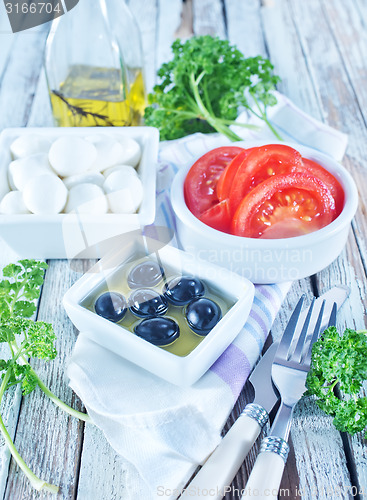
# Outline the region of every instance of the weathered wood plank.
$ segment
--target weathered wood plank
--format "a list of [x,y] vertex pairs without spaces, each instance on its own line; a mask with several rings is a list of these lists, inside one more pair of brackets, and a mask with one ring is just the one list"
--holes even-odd
[[82,460],[83,466],[80,471],[78,490],[78,494],[77,498],[81,500],[93,499],[104,500],[122,500],[131,498],[126,488],[126,476],[125,463],[123,458],[115,453],[100,430],[96,426],[86,425],[83,447]]
[[157,36],[158,0],[151,0],[147,2],[144,0],[130,0],[129,6],[137,21],[141,33],[144,58],[145,79],[146,83],[147,91],[151,91],[156,79],[157,55],[156,56]]
[[0,130],[6,127],[19,126],[23,126],[27,123],[33,98],[37,87],[39,75],[43,62],[43,53],[48,27],[45,27],[34,32],[26,33],[20,33],[14,41],[12,48],[12,56],[7,65],[6,72],[2,78],[0,92],[0,107],[1,111],[0,120]]
[[224,0],[225,10],[227,25],[228,39],[238,47],[246,57],[250,57],[260,55],[267,56],[267,50],[265,44],[264,35],[262,27],[261,10],[261,5],[260,0],[248,0],[245,2],[238,2],[238,0]]
[[361,20],[363,23],[364,28],[366,28],[367,26],[367,5],[366,0],[354,0],[355,7],[359,13]]
[[176,38],[185,39],[190,38],[193,34],[193,21],[192,4],[192,0],[187,0],[183,2],[182,7],[180,24],[177,30],[174,34]]
[[157,26],[156,66],[156,70],[165,62],[169,61],[172,57],[171,45],[175,39],[175,34],[180,25],[182,8],[182,0],[159,0],[158,11],[159,12]]
[[[2,76],[10,57],[11,51],[12,46],[15,40],[16,36],[12,33],[9,21],[7,16],[4,11],[0,16],[0,48],[1,46],[0,53],[0,87],[1,83]],[[4,7],[0,6],[0,9]]]
[[[313,90],[310,72],[308,65],[308,55],[304,51],[299,39],[298,34],[286,5],[282,0],[275,0],[272,5],[262,7],[263,28],[270,60],[274,66],[275,73],[280,76],[281,81],[278,85],[278,89],[282,92],[304,111],[310,114],[317,119],[321,119],[319,105],[317,99],[317,90]],[[308,14],[312,16],[311,10]]]
[[[337,280],[348,284],[351,289],[350,299],[342,309],[338,317],[338,326],[342,332],[347,327],[357,329],[355,330],[365,329],[367,325],[365,314],[367,307],[367,289],[366,280],[363,278],[366,273],[355,243],[351,237],[344,254],[327,269],[321,272],[317,277],[318,288],[321,290],[329,288]],[[360,433],[355,436],[351,437],[346,436],[347,443],[354,461],[350,465],[357,477],[358,486],[363,493],[362,498],[367,494],[367,448],[363,433]],[[367,385],[366,383],[364,393],[367,394]]]
[[193,10],[193,27],[195,35],[207,35],[218,36],[221,38],[226,38],[227,34],[226,29],[223,6],[221,0],[192,0]]
[[[263,7],[264,25],[271,59],[282,80],[281,90],[291,97],[299,106],[318,118],[326,118],[327,112],[318,91],[320,86],[329,83],[330,77],[323,80],[314,76],[314,66],[317,53],[324,59],[326,47],[332,51],[336,51],[334,40],[330,37],[315,36],[315,33],[325,33],[320,26],[315,28],[315,6],[310,2],[302,3],[303,11],[302,16],[297,17],[299,24],[294,22],[293,13],[289,6],[295,7],[292,2],[274,2],[274,7]],[[337,491],[340,486],[351,487],[349,475],[340,436],[330,424],[330,420],[312,407],[310,402],[304,402],[298,406],[295,416],[291,435],[294,448],[295,460],[299,478],[299,487],[303,492],[304,498],[324,498],[328,486]],[[310,418],[312,414],[317,415],[317,421],[321,421],[325,427],[328,440],[332,438],[334,444],[332,448],[328,447],[318,447],[318,433]],[[300,28],[301,18],[303,23],[309,23],[311,39],[311,23],[314,23],[312,32],[314,40],[315,51],[311,53]],[[332,462],[337,469],[338,473],[334,475],[327,467]],[[288,481],[288,487],[294,486],[295,478],[291,475]],[[331,68],[337,68],[335,59],[330,64]],[[281,485],[286,488],[286,474]],[[341,123],[332,123],[337,127]],[[317,474],[312,472],[318,470]],[[315,496],[315,487],[317,492]],[[319,449],[318,453],[314,452]]]
[[[329,123],[348,132],[350,136],[348,155],[344,163],[355,179],[360,192],[360,207],[355,220],[354,227],[356,242],[351,237],[345,255],[326,271],[318,276],[318,284],[321,289],[326,284],[336,283],[339,278],[352,287],[352,297],[349,302],[353,309],[349,314],[344,313],[345,324],[359,328],[364,324],[364,313],[365,309],[363,280],[365,276],[366,250],[365,244],[366,212],[365,202],[366,190],[365,180],[366,156],[366,128],[359,100],[364,98],[364,91],[360,90],[363,71],[361,57],[364,50],[366,32],[365,27],[358,23],[358,15],[353,10],[353,2],[346,6],[337,1],[328,4],[324,2],[310,2],[314,15],[311,27],[311,20],[304,17],[306,13],[302,2],[297,1],[290,4],[294,10],[294,18],[313,65],[313,77],[318,86],[320,99]],[[367,455],[365,442],[359,436],[348,440],[355,463],[349,465],[355,470],[359,484],[366,492],[366,465]],[[324,36],[316,40],[314,36],[315,29]],[[347,26],[348,22],[353,23],[356,29]],[[361,252],[362,262],[358,253]]]

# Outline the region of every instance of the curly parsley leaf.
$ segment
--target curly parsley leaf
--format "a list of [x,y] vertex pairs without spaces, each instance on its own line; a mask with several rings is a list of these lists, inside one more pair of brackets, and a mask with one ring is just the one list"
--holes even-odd
[[367,398],[359,396],[363,383],[367,378],[367,332],[347,329],[341,335],[334,326],[329,327],[314,345],[312,351],[311,368],[308,374],[306,384],[307,390],[305,395],[315,395],[318,406],[326,413],[334,417],[333,423],[338,430],[352,434],[362,431],[367,427]]
[[[241,106],[265,121],[277,138],[281,139],[267,118],[267,107],[276,105],[276,98],[272,92],[279,81],[279,77],[273,74],[273,66],[270,61],[260,56],[247,58],[234,46],[226,40],[206,35],[192,38],[184,42],[177,40],[172,45],[173,59],[162,65],[158,72],[159,82],[148,97],[150,106],[145,109],[145,124],[159,128],[161,140],[174,139],[196,132],[220,132],[234,141],[242,139],[228,127],[235,121]],[[242,124],[241,126],[252,128],[251,125]]]

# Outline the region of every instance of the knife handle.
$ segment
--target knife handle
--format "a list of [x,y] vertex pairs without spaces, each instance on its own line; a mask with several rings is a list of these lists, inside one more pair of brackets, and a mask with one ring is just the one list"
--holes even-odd
[[196,494],[200,495],[203,490],[210,491],[215,494],[209,496],[213,500],[221,500],[229,490],[231,484],[236,474],[257,438],[262,428],[268,420],[268,415],[264,408],[256,404],[248,404],[239,417],[207,460],[181,496],[179,500],[191,498]]
[[289,445],[281,438],[273,436],[269,436],[262,441],[259,454],[257,458],[245,488],[241,500],[246,500],[250,497],[255,497],[258,499],[268,500],[272,498],[277,499],[280,485],[289,449]]

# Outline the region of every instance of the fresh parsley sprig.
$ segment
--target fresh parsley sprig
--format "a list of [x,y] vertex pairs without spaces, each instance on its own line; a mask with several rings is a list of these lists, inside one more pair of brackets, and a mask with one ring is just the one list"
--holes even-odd
[[338,430],[352,434],[365,430],[367,426],[367,397],[360,396],[363,382],[367,379],[367,331],[356,331],[348,328],[341,335],[335,327],[329,327],[322,336],[313,346],[312,353],[311,368],[308,374],[306,383],[307,391],[304,395],[315,395],[318,406],[326,413],[334,417],[333,423]]
[[[0,282],[0,343],[8,344],[9,356],[5,359],[0,359],[1,384],[0,389],[0,404],[6,391],[16,384],[21,386],[23,395],[29,394],[38,386],[56,405],[71,415],[85,421],[89,421],[89,416],[71,408],[54,395],[41,380],[28,361],[33,357],[47,361],[55,359],[57,352],[54,346],[56,338],[52,325],[41,321],[34,322],[31,318],[37,310],[36,301],[39,297],[44,278],[44,273],[47,268],[47,263],[24,259],[15,264],[10,264],[3,269],[3,278]],[[58,491],[58,487],[50,484],[37,477],[28,467],[17,450],[8,432],[0,415],[0,430],[16,462],[26,475],[35,489],[39,490],[45,489],[54,493]]]
[[184,42],[177,40],[172,44],[173,59],[162,65],[158,72],[160,83],[155,86],[152,93],[148,97],[150,106],[145,109],[145,124],[159,128],[161,140],[174,139],[196,132],[221,132],[233,141],[242,140],[229,126],[233,124],[251,129],[259,129],[256,126],[234,122],[241,106],[264,121],[278,139],[282,139],[269,121],[267,114],[267,108],[276,104],[276,98],[272,92],[280,78],[273,74],[273,66],[270,61],[260,56],[245,58],[243,54],[226,40],[222,40],[217,37],[206,35],[191,38]]

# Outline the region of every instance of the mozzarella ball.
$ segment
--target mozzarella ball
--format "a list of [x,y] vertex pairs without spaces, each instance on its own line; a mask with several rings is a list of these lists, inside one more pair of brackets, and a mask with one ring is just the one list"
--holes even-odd
[[8,170],[8,177],[10,186],[14,190],[23,190],[25,185],[31,178],[48,173],[51,174],[53,173],[48,161],[48,157],[47,154],[42,153],[12,161],[9,165]]
[[104,182],[105,178],[101,173],[95,172],[88,172],[84,174],[79,174],[63,178],[63,181],[66,187],[69,189],[79,184],[85,183],[92,184],[102,187]]
[[30,179],[25,186],[23,192],[24,202],[28,210],[35,214],[50,215],[60,213],[63,209],[67,200],[68,191],[61,179],[54,175],[44,174]]
[[49,152],[49,160],[52,167],[61,177],[65,177],[81,173],[83,173],[91,168],[97,157],[97,150],[93,144],[79,137],[65,136],[56,140],[52,145]]
[[21,136],[14,140],[10,146],[10,150],[12,155],[14,159],[25,158],[23,157],[29,156],[40,153],[48,154],[51,145],[51,141],[47,138],[41,135],[35,134],[26,134]]
[[106,135],[98,134],[86,136],[86,140],[92,143],[96,147],[97,153],[97,158],[91,169],[92,170],[100,172],[107,168],[115,165],[122,162],[122,160],[124,157],[124,148],[119,142],[112,138]]
[[82,183],[72,187],[69,192],[68,200],[65,208],[65,212],[69,213],[73,211],[83,214],[105,214],[108,210],[108,205],[106,197],[101,187],[90,183]]
[[119,137],[118,142],[122,145],[124,152],[123,156],[118,163],[131,165],[135,168],[139,162],[141,155],[141,150],[140,146],[138,142],[131,138],[125,137]]
[[136,212],[140,205],[143,197],[143,187],[140,178],[137,176],[130,175],[126,176],[123,172],[116,171],[109,175],[104,184],[104,189],[107,194],[108,203],[111,211],[117,213],[131,214]]
[[126,175],[132,175],[137,177],[138,175],[137,171],[131,166],[129,165],[117,165],[104,170],[103,173],[104,177],[106,178],[112,173],[117,171],[122,172]]
[[25,204],[23,198],[22,192],[18,191],[11,191],[5,195],[0,204],[0,213],[5,214],[28,214],[30,213]]

